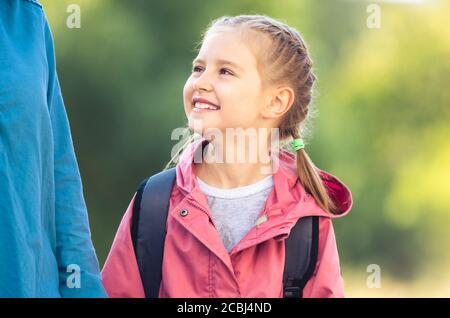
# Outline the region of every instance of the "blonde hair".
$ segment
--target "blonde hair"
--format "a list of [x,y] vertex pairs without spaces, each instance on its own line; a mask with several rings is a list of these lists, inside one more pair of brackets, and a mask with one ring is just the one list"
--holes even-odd
[[[258,66],[264,80],[268,85],[284,83],[291,86],[295,95],[293,103],[289,110],[283,117],[279,125],[279,136],[281,141],[298,138],[305,138],[308,133],[307,119],[311,117],[312,113],[310,107],[313,92],[313,88],[316,78],[312,68],[312,62],[305,43],[297,30],[285,24],[270,17],[262,15],[240,15],[236,16],[222,16],[212,21],[202,35],[202,42],[210,30],[219,27],[230,27],[245,31],[250,30],[266,36],[270,44],[266,50],[258,49],[260,57]],[[326,211],[336,214],[339,210],[329,195],[318,170],[303,148],[296,152],[297,169],[298,177],[306,192],[313,196],[319,206]],[[194,134],[187,138],[185,145],[179,150],[183,149],[196,138]],[[174,162],[176,155],[168,164],[166,168]]]

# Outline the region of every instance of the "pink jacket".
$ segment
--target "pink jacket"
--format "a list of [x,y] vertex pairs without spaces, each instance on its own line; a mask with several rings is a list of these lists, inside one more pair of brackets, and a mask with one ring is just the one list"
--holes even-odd
[[[176,183],[173,187],[170,200],[163,263],[163,276],[159,291],[159,298],[217,298],[254,297],[275,298],[282,297],[283,291],[282,281],[285,256],[284,241],[299,218],[307,216],[319,216],[319,249],[316,267],[313,275],[304,288],[303,297],[344,297],[343,284],[334,232],[331,219],[344,216],[350,211],[352,204],[351,192],[342,182],[332,175],[320,170],[321,175],[330,194],[341,211],[339,215],[332,215],[322,210],[317,204],[313,197],[307,194],[297,178],[294,154],[284,151],[280,153],[279,168],[273,173],[274,189],[269,196],[260,216],[266,214],[268,220],[253,227],[229,254],[224,246],[218,233],[211,220],[206,196],[200,190],[195,177],[193,160],[195,151],[202,140],[197,140],[184,151],[176,168]],[[103,283],[110,297],[145,297],[131,238],[130,229],[134,196],[121,222],[102,272]],[[180,216],[181,209],[188,209],[188,216]]]

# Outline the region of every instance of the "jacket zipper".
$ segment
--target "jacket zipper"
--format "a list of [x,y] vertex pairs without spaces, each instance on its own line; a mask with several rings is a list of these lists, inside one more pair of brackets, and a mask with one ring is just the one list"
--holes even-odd
[[217,230],[217,228],[215,224],[213,219],[212,218],[212,214],[207,211],[202,205],[198,204],[196,200],[191,197],[188,197],[188,201],[190,205],[200,210],[206,214],[216,230]]
[[[211,298],[215,298],[215,285],[214,283],[215,279],[213,276],[213,271],[211,263],[212,261],[212,253],[213,252],[209,251],[208,273],[208,282],[209,286],[208,290],[210,299]],[[198,204],[196,200],[191,197],[188,197],[188,201],[190,205],[200,210],[206,214],[216,230],[217,232],[217,228],[211,216],[211,215],[202,205]]]

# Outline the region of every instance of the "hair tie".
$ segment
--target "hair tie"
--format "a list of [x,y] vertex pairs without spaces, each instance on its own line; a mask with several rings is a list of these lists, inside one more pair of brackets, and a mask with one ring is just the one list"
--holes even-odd
[[290,142],[290,144],[291,150],[296,152],[300,149],[304,148],[305,146],[302,138],[297,138]]

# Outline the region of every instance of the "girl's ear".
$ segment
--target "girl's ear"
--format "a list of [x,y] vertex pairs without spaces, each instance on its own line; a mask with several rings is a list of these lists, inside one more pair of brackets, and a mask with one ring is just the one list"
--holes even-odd
[[295,94],[292,88],[288,86],[283,86],[281,87],[275,88],[273,92],[270,96],[268,103],[263,107],[262,114],[263,118],[280,118],[289,110],[293,103]]

